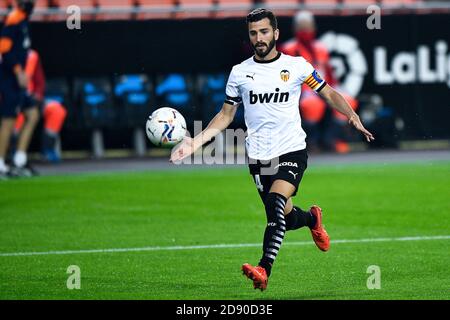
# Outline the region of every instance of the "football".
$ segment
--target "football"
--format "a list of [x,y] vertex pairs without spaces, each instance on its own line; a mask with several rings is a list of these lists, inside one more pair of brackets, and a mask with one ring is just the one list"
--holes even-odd
[[182,141],[186,133],[186,122],[183,116],[175,109],[167,107],[163,107],[154,111],[147,120],[146,125],[146,133],[148,138],[154,145],[162,147],[171,147]]

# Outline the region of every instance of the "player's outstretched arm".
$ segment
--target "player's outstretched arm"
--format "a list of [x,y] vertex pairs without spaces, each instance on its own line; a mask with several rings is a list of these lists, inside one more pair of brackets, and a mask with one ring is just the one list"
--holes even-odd
[[364,127],[359,117],[353,110],[343,96],[329,85],[325,85],[325,86],[319,93],[326,101],[329,105],[341,113],[348,117],[349,121],[348,123],[352,125],[363,134],[368,142],[369,142],[375,139],[373,135]]
[[206,129],[193,138],[185,137],[182,142],[173,148],[171,155],[170,161],[173,162],[180,161],[194,153],[198,149],[204,144],[210,141],[214,137],[229,126],[233,120],[235,115],[237,106],[233,106],[229,104],[224,103],[222,108],[220,112],[214,117],[208,125]]

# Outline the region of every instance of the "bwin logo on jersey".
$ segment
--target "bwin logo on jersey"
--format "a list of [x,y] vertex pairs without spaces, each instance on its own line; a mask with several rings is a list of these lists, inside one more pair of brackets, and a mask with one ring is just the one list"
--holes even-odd
[[251,90],[249,94],[250,102],[250,104],[263,103],[272,103],[270,102],[276,103],[287,102],[289,98],[289,92],[280,92],[279,93],[280,89],[276,87],[275,92],[269,93],[259,94],[255,93]]

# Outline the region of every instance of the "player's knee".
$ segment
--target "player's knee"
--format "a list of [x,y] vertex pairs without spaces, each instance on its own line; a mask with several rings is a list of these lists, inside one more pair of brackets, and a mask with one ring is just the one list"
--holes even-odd
[[286,198],[280,194],[272,192],[268,194],[266,198],[265,203],[266,214],[268,222],[275,222],[282,218],[284,219],[284,209],[286,205]]
[[26,112],[26,123],[30,125],[36,125],[39,120],[39,112],[37,108],[34,108]]

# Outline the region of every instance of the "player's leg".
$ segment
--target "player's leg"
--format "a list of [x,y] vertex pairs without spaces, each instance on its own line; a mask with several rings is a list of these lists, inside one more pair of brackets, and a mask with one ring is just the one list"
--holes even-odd
[[[293,210],[285,216],[286,224],[286,230],[295,230],[307,225],[311,232],[314,241],[318,248],[323,251],[328,251],[330,243],[329,237],[322,224],[322,211],[319,206],[313,205],[309,211],[305,211],[298,207],[293,206]],[[307,154],[305,150],[298,151],[289,153],[280,157],[280,164],[279,169],[275,177],[287,181],[296,186],[293,196],[295,196],[297,192],[304,173],[307,167]]]
[[[300,151],[282,156],[279,162],[281,163],[292,164],[292,166],[279,166],[279,178],[289,182],[295,186],[294,196],[296,194],[305,170],[307,166],[307,156],[306,151]],[[286,231],[298,229],[305,226],[313,227],[315,223],[315,217],[308,211],[304,211],[299,207],[293,205],[292,197],[288,197],[284,211],[286,223]]]
[[309,211],[304,211],[299,207],[293,205],[292,197],[287,200],[285,209],[284,213],[286,222],[286,231],[295,230],[307,226],[311,228],[315,227],[316,220],[314,215]]
[[266,228],[264,233],[263,246],[263,254],[258,266],[254,267],[249,264],[244,264],[242,267],[244,274],[253,281],[254,287],[255,289],[266,290],[268,278],[270,276],[272,267],[282,243],[286,229],[286,223],[284,217],[284,211],[287,201],[295,191],[296,187],[288,182],[281,180],[275,180],[271,185],[269,190],[264,199],[264,203],[267,220]]
[[27,97],[24,102],[23,108],[23,112],[25,116],[25,122],[18,139],[17,148],[15,155],[13,160],[15,167],[20,169],[24,167],[27,163],[27,151],[33,135],[35,129],[39,120],[39,110],[38,105],[36,101],[30,97]]
[[9,175],[9,168],[5,163],[7,151],[8,151],[10,140],[14,129],[15,119],[17,115],[17,109],[20,105],[20,91],[17,86],[16,80],[12,76],[2,75],[0,82],[0,115],[1,119],[0,128],[0,178],[3,179]]
[[9,169],[5,162],[6,154],[8,149],[11,136],[14,128],[15,118],[11,117],[4,117],[1,119],[0,130],[0,179],[5,179],[8,173],[9,173]]
[[[330,241],[327,233],[322,224],[322,212],[321,208],[315,205],[312,206],[309,211],[305,211],[298,207],[291,204],[291,211],[287,214],[288,209],[286,204],[285,214],[286,226],[286,231],[295,230],[299,229],[306,226],[310,229],[313,239],[317,246],[320,250],[325,251],[329,250]],[[292,202],[291,197],[286,203]]]
[[287,201],[294,193],[297,188],[289,182],[282,180],[275,180],[272,185],[266,198],[265,204],[265,208],[267,220],[267,224],[264,235],[263,250],[263,255],[259,263],[259,265],[266,269],[267,275],[270,276],[272,267],[283,241],[286,230],[286,222],[284,212]]
[[289,214],[293,209],[293,204],[291,196],[287,201],[286,204],[285,208],[284,213],[285,216]]
[[286,227],[286,231],[301,229],[299,228],[306,227],[313,228],[316,223],[316,219],[314,215],[310,211],[306,211],[297,206],[293,206],[291,198],[288,201],[288,205],[290,202],[290,206],[286,205],[285,213]]

